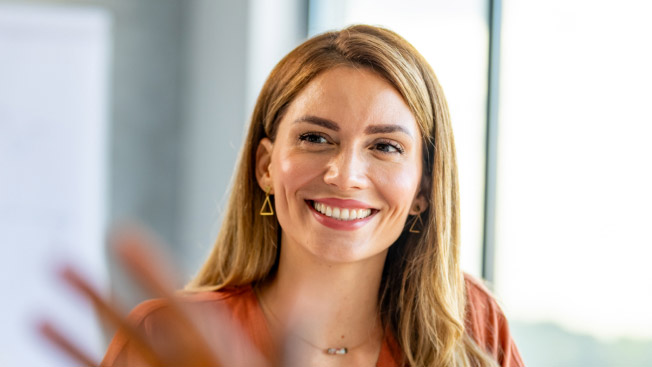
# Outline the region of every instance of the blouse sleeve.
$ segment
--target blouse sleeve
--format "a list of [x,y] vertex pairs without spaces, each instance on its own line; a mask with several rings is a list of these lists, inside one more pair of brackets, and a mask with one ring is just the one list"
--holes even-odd
[[525,365],[512,337],[509,330],[507,319],[496,301],[491,295],[484,285],[470,276],[465,276],[467,291],[467,313],[466,326],[471,336],[480,346],[484,346],[487,351],[504,367],[522,367]]

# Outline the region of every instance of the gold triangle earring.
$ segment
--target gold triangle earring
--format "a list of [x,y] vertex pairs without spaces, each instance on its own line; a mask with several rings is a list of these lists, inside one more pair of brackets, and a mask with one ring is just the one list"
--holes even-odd
[[274,215],[274,211],[272,206],[271,203],[269,193],[271,189],[272,188],[268,186],[266,190],[266,195],[263,204],[259,213],[262,216],[269,216]]
[[[421,212],[415,216],[415,217],[409,230],[410,233],[420,233],[422,228],[423,228],[423,223],[421,217]],[[416,210],[419,211],[419,207],[417,207]]]

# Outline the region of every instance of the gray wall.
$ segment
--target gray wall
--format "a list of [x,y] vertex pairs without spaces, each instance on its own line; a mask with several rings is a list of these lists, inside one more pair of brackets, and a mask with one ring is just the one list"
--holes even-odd
[[227,189],[242,140],[247,114],[245,110],[248,26],[248,1],[236,1],[194,0],[188,3],[186,17],[184,56],[184,94],[182,100],[184,114],[180,174],[181,172],[179,234],[176,238],[180,252],[178,257],[188,274],[192,274],[210,248],[217,232],[221,209],[225,203]]
[[178,235],[180,173],[180,153],[182,142],[183,121],[181,97],[183,93],[183,81],[182,77],[185,12],[185,8],[178,0],[156,0],[144,1],[102,1],[114,14],[113,40],[112,113],[111,117],[109,217],[111,222],[118,220],[138,220],[153,230],[169,243],[175,243]]
[[[182,184],[181,153],[183,141],[184,122],[182,97],[184,93],[183,79],[186,9],[183,2],[176,0],[121,0],[99,2],[113,12],[113,62],[109,165],[108,225],[122,221],[137,221],[150,228],[167,244],[173,249],[178,242],[181,200],[180,189]],[[111,287],[126,306],[131,307],[143,298],[126,275],[121,272],[114,259],[109,255]]]
[[[111,170],[109,202],[110,222],[137,221],[149,228],[166,244],[183,276],[178,286],[189,279],[212,243],[219,217],[218,209],[225,194],[241,140],[245,121],[245,78],[248,1],[184,0],[124,0],[119,2],[104,2],[114,13],[114,41],[113,110],[111,134]],[[109,255],[113,290],[129,308],[144,298]]]

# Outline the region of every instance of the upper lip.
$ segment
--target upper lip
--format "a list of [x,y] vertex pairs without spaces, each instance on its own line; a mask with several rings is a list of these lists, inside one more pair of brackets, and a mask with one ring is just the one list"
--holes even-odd
[[321,198],[317,199],[310,199],[313,201],[325,204],[325,205],[333,207],[351,209],[374,209],[371,205],[364,202],[352,199],[327,198]]

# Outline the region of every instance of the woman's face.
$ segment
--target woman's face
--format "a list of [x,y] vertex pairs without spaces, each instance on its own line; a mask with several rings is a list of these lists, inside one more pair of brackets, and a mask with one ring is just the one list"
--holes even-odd
[[405,225],[408,214],[415,214],[425,209],[425,200],[419,193],[422,176],[421,137],[415,118],[399,93],[383,78],[366,68],[336,67],[320,74],[307,85],[290,104],[278,128],[275,143],[266,138],[260,144],[257,154],[257,176],[262,189],[270,185],[275,201],[275,211],[282,230],[282,246],[289,250],[305,252],[315,256],[326,262],[353,262],[386,254],[387,249],[399,236]]

